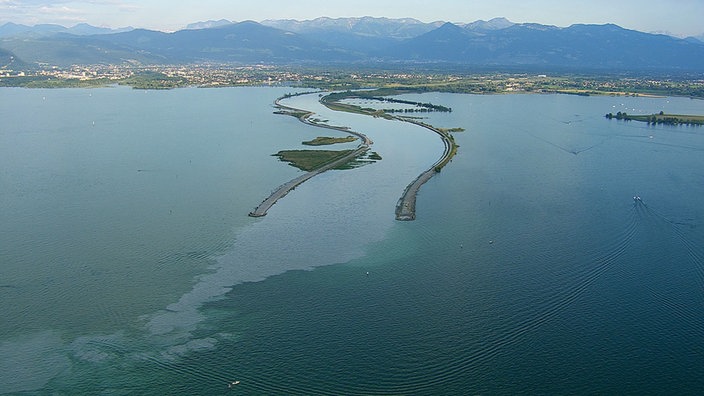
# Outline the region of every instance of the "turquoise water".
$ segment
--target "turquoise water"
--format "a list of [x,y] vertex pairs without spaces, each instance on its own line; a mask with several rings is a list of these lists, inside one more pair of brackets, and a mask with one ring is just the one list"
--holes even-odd
[[438,136],[412,125],[321,109],[315,94],[291,98],[286,104],[316,111],[332,125],[347,125],[371,137],[382,161],[350,171],[330,171],[305,183],[276,204],[263,219],[246,216],[275,187],[301,173],[269,156],[279,150],[302,148],[301,141],[333,133],[273,114],[272,101],[290,88],[184,89],[161,92],[111,88],[88,90],[0,90],[0,200],[0,315],[0,391],[5,393],[214,394],[700,393],[704,388],[704,234],[700,225],[704,216],[704,129],[608,121],[602,117],[607,112],[704,114],[704,102],[680,98],[634,98],[539,95],[479,96],[444,94],[403,95],[404,99],[447,105],[454,112],[428,114],[433,125],[467,129],[454,135],[461,148],[452,163],[420,189],[415,222],[395,222],[393,208],[405,185],[437,159],[443,148]]

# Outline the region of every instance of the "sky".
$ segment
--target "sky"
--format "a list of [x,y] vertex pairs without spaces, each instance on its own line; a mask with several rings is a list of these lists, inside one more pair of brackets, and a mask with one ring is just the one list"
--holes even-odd
[[324,16],[333,18],[366,16],[396,18],[410,17],[426,22],[438,21],[467,22],[503,17],[517,23],[530,22],[565,27],[577,23],[599,24],[614,23],[625,28],[649,32],[667,33],[682,37],[704,35],[704,0],[461,0],[303,0],[299,1],[285,0],[200,0],[196,1],[166,0],[0,0],[0,25],[9,22],[31,25],[46,23],[60,24],[68,27],[80,23],[87,23],[95,26],[116,28],[130,26],[165,31],[176,31],[193,22],[224,19],[234,21],[276,19],[289,19],[306,20]]

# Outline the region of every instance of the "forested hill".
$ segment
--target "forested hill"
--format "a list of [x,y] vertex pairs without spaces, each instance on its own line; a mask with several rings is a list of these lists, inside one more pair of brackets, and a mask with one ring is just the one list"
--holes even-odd
[[14,70],[20,69],[27,66],[24,62],[19,59],[11,52],[0,48],[0,69],[7,69],[11,70],[16,69]]

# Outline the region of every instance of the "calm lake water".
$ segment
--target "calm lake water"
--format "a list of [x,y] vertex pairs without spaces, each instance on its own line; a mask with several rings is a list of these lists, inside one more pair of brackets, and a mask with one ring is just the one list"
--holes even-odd
[[536,95],[481,96],[448,94],[402,95],[403,99],[450,106],[454,112],[423,114],[433,126],[466,128],[454,136],[461,149],[450,164],[420,189],[415,222],[395,222],[394,207],[405,186],[438,159],[444,147],[436,134],[410,124],[330,111],[319,105],[317,94],[289,98],[285,104],[318,112],[317,118],[368,134],[382,160],[353,170],[327,172],[298,187],[257,220],[246,215],[275,188],[302,173],[270,156],[282,149],[304,149],[300,142],[338,132],[306,126],[294,118],[273,114],[272,100],[295,89],[283,88],[181,89],[169,91],[145,91],[117,88],[53,90],[0,89],[0,394],[327,394],[704,393],[704,128],[658,126],[604,119],[607,112],[704,114],[704,102],[682,98],[643,98]]

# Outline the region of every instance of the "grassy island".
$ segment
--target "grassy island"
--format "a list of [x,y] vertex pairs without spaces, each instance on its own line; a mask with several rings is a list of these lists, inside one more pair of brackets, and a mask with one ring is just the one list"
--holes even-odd
[[382,157],[376,152],[370,152],[368,156],[368,160],[369,159],[373,161],[378,161],[382,160]]
[[310,146],[314,146],[331,145],[341,143],[345,143],[354,142],[358,138],[351,136],[348,136],[339,138],[333,137],[317,137],[313,140],[307,141],[302,142],[302,144]]
[[704,116],[696,115],[687,115],[667,114],[661,111],[660,113],[648,115],[630,115],[624,112],[619,112],[615,114],[611,113],[606,114],[606,119],[613,119],[629,121],[636,121],[645,122],[651,125],[659,124],[672,125],[694,125],[699,126],[704,125]]
[[281,161],[287,162],[292,166],[305,171],[312,171],[320,168],[327,164],[351,154],[354,150],[341,150],[337,151],[333,150],[282,150],[275,154]]

